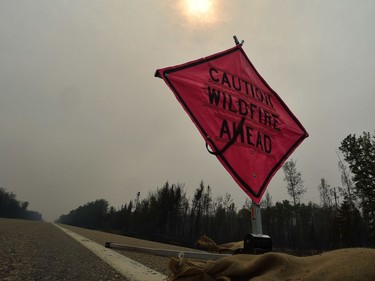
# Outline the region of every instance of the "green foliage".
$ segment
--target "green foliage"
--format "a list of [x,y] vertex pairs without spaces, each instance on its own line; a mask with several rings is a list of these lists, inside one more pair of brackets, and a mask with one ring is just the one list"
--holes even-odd
[[[61,216],[58,222],[93,228],[98,228],[146,239],[191,246],[204,233],[218,243],[223,243],[242,240],[246,234],[251,233],[251,223],[250,200],[246,201],[243,207],[237,211],[230,194],[213,199],[210,187],[201,182],[195,191],[191,202],[187,199],[183,186],[179,184],[167,184],[151,193],[134,208],[132,200],[118,209],[108,207],[108,203],[102,199],[84,205],[72,211],[67,215]],[[354,205],[348,206],[348,199],[344,201],[337,210],[333,205],[323,207],[311,202],[307,204],[298,203],[294,206],[290,201],[284,200],[273,205],[271,196],[267,193],[262,205],[262,221],[264,233],[271,236],[276,250],[291,251],[296,254],[306,254],[343,247],[368,246],[366,230],[363,226],[361,215]],[[92,217],[101,218],[94,221]],[[98,208],[102,211],[96,211],[94,207]],[[298,215],[295,219],[295,210]]]
[[72,225],[76,226],[80,226],[93,229],[103,229],[105,225],[105,222],[107,218],[108,210],[109,203],[104,199],[100,199],[95,201],[87,203],[83,206],[81,206],[76,209],[71,211],[68,215],[64,215],[60,216],[58,222]]
[[337,230],[339,231],[340,241],[340,247],[351,247],[358,246],[358,244],[362,244],[363,238],[365,238],[361,234],[366,232],[364,225],[363,220],[360,214],[360,212],[349,198],[345,198],[338,211],[336,215]]
[[21,202],[17,200],[16,195],[12,192],[7,192],[5,188],[0,187],[0,217],[13,218],[27,219],[32,220],[42,220],[41,214],[37,212],[27,210],[29,203],[27,202]]
[[350,170],[353,175],[353,181],[355,185],[354,191],[357,197],[359,198],[364,220],[367,223],[371,238],[373,243],[375,243],[375,135],[371,136],[369,132],[364,132],[361,136],[357,137],[356,135],[348,135],[341,143],[340,150],[343,154],[345,160],[349,165]]

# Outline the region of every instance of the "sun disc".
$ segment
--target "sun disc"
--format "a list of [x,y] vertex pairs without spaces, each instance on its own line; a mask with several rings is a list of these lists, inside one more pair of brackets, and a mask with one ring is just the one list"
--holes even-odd
[[213,0],[185,0],[184,11],[186,17],[191,26],[196,26],[207,25],[215,23],[216,19],[215,14],[215,9],[214,5]]
[[187,5],[189,11],[193,14],[203,14],[208,13],[212,5],[212,2],[209,0],[188,0]]

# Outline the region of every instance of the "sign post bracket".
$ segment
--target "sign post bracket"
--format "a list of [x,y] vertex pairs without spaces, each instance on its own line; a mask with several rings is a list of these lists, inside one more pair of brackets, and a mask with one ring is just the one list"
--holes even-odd
[[239,41],[236,35],[234,35],[233,38],[236,45],[243,45],[244,41],[245,40],[241,40],[241,42]]

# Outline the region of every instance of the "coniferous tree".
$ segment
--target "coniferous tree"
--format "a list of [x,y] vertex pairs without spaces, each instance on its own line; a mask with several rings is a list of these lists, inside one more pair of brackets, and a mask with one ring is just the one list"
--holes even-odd
[[295,224],[298,224],[297,205],[298,204],[299,204],[303,194],[308,190],[304,187],[302,178],[301,173],[297,170],[296,166],[296,162],[292,159],[288,160],[290,161],[285,162],[285,163],[282,168],[283,168],[284,174],[285,175],[284,180],[287,184],[287,190],[288,194],[292,197],[294,210],[294,216]]
[[363,225],[359,210],[355,206],[353,202],[347,197],[346,197],[338,210],[337,215],[337,225],[338,229],[340,241],[339,247],[348,247],[363,246],[362,240],[362,231]]
[[271,233],[272,230],[271,229],[272,214],[271,209],[273,205],[272,201],[272,197],[269,193],[267,190],[264,200],[263,198],[260,205],[261,205],[262,210],[262,224],[263,232],[266,233]]
[[204,184],[202,180],[199,186],[195,191],[194,196],[192,200],[191,216],[192,222],[194,225],[192,229],[192,235],[197,236],[195,237],[202,235],[201,230],[201,223],[203,212],[204,189]]
[[339,188],[339,191],[342,196],[346,198],[350,201],[354,203],[356,202],[356,196],[354,192],[354,186],[353,182],[351,178],[350,172],[348,168],[345,164],[341,159],[340,155],[337,152],[337,154],[339,158],[338,166],[340,173],[341,178],[341,182],[343,186]]
[[371,136],[369,132],[364,132],[361,136],[357,137],[356,135],[349,135],[341,142],[340,151],[343,153],[345,161],[349,164],[349,167],[353,175],[353,181],[355,185],[354,191],[360,200],[360,205],[362,209],[363,217],[368,226],[372,245],[375,245],[375,135]]
[[331,194],[332,194],[330,185],[327,182],[324,178],[322,178],[319,186],[318,187],[319,192],[320,196],[321,203],[324,209],[325,208],[330,208],[332,204],[332,199]]
[[32,220],[42,220],[42,215],[35,211],[31,211],[27,210],[28,206],[29,206],[29,202],[21,202],[17,200],[17,196],[12,192],[8,192],[4,187],[0,187],[0,217],[13,218],[27,219]]

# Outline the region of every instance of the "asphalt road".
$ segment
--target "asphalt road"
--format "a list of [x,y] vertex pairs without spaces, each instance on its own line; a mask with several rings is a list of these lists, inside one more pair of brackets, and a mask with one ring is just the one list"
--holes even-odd
[[0,280],[8,281],[13,280],[111,280],[128,280],[110,266],[80,244],[67,235],[51,223],[9,219],[0,218]]

